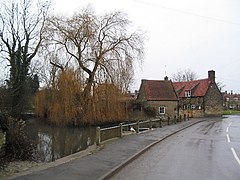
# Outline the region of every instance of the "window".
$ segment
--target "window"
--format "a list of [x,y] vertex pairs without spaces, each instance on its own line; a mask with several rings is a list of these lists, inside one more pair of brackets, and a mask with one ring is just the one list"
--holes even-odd
[[226,101],[229,101],[229,97],[228,98],[227,96]]
[[185,97],[191,97],[191,90],[186,90],[185,93]]
[[165,107],[164,106],[160,106],[159,109],[159,114],[165,114]]
[[189,104],[184,104],[183,107],[185,110],[191,109],[191,105]]
[[237,102],[238,101],[238,97],[234,97],[234,101]]
[[191,105],[191,109],[196,109],[196,105]]

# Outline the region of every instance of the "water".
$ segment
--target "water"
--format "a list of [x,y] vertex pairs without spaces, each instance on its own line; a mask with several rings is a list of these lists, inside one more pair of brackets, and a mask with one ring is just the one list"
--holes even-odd
[[33,141],[37,156],[41,161],[46,162],[50,162],[85,149],[89,146],[94,144],[96,129],[93,127],[80,128],[66,127],[57,127],[48,125],[36,119],[32,119],[27,121],[27,131],[30,139]]

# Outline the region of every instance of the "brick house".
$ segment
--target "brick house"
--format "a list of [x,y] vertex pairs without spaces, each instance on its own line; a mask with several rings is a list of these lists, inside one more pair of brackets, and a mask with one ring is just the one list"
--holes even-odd
[[240,110],[240,94],[235,94],[231,91],[230,93],[225,92],[223,95],[223,103],[224,109],[229,110],[227,109]]
[[[174,116],[178,116],[178,108],[177,110],[178,104],[178,98],[176,93],[173,87],[173,85],[171,81],[167,79],[167,77],[166,76],[165,80],[142,80],[137,99],[138,100],[136,101],[141,103],[141,108],[143,109],[145,108],[146,109],[150,107],[154,110],[156,115],[159,115],[166,118],[167,117],[174,118]],[[141,111],[143,114],[143,110]]]
[[215,81],[215,71],[211,70],[212,71],[208,71],[208,78],[204,79],[196,80],[185,82],[173,82],[173,85],[179,99],[179,113],[182,117],[185,114],[189,116],[190,117],[197,117],[214,116],[218,116],[222,115],[223,105],[223,97]]

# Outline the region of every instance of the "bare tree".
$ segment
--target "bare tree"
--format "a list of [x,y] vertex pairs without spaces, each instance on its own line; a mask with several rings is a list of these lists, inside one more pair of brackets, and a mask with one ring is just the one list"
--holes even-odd
[[125,84],[131,82],[134,70],[133,67],[133,61],[137,60],[141,61],[143,53],[143,37],[139,32],[128,33],[127,28],[130,22],[122,12],[116,12],[97,17],[90,8],[86,8],[82,13],[75,13],[71,18],[61,17],[53,17],[50,19],[50,23],[47,30],[50,32],[49,37],[50,41],[58,45],[60,50],[64,49],[78,64],[78,68],[82,70],[86,76],[86,83],[84,89],[84,97],[89,98],[94,84],[95,82],[99,83],[106,82],[112,83],[118,85],[122,89],[129,87]]
[[45,25],[46,19],[50,4],[48,1],[44,2],[36,2],[33,0],[22,0],[20,1],[12,1],[8,4],[1,3],[0,22],[0,38],[1,52],[3,60],[7,61],[10,68],[10,76],[8,82],[8,86],[11,93],[11,108],[11,115],[18,116],[24,109],[24,105],[27,100],[25,99],[27,82],[28,75],[31,62],[36,55],[42,42],[43,38],[43,29]]
[[197,74],[190,69],[187,69],[183,70],[178,70],[178,72],[174,74],[173,73],[171,78],[173,82],[180,82],[189,81],[196,80],[197,78]]
[[223,91],[223,89],[226,85],[221,82],[216,82],[216,86],[217,85],[219,90],[222,91]]
[[[48,34],[46,43],[42,52],[47,52],[47,57],[52,65],[59,69],[57,77],[70,69],[75,73],[75,78],[81,85],[78,94],[62,93],[67,96],[76,96],[72,100],[76,107],[73,116],[77,114],[77,123],[88,121],[92,123],[102,117],[104,121],[117,119],[118,111],[124,117],[123,109],[120,101],[122,94],[128,90],[129,86],[133,79],[134,71],[133,62],[142,62],[143,52],[143,35],[139,32],[129,33],[128,28],[130,23],[126,16],[120,12],[114,12],[100,16],[94,15],[96,14],[88,7],[79,13],[75,13],[72,17],[64,17],[56,16],[49,18],[48,24],[45,29]],[[103,87],[116,87],[111,93],[111,98],[104,97],[99,99],[99,94],[106,92],[98,90],[103,88],[102,84],[106,85]],[[60,91],[59,86],[56,91]],[[59,103],[62,107],[64,103]],[[61,110],[58,114],[62,114]],[[105,91],[110,91],[110,88]],[[115,101],[112,99],[118,99]]]

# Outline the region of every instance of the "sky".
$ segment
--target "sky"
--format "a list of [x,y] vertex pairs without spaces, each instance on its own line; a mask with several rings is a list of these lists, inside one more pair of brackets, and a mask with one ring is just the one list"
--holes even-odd
[[167,75],[168,77],[180,70],[190,69],[197,74],[199,79],[207,78],[208,74],[208,70],[215,70],[216,76],[216,81],[225,85],[224,90],[240,93],[240,0],[172,0],[123,0],[119,1],[103,0],[82,0],[78,1],[74,0],[53,0],[54,13],[60,13],[64,15],[69,15],[90,4],[98,15],[119,10],[127,14],[130,21],[132,21],[133,28],[138,29],[142,29],[146,34],[144,62],[142,68],[136,67],[135,79],[132,90],[138,89],[142,79],[152,79],[161,80]]

